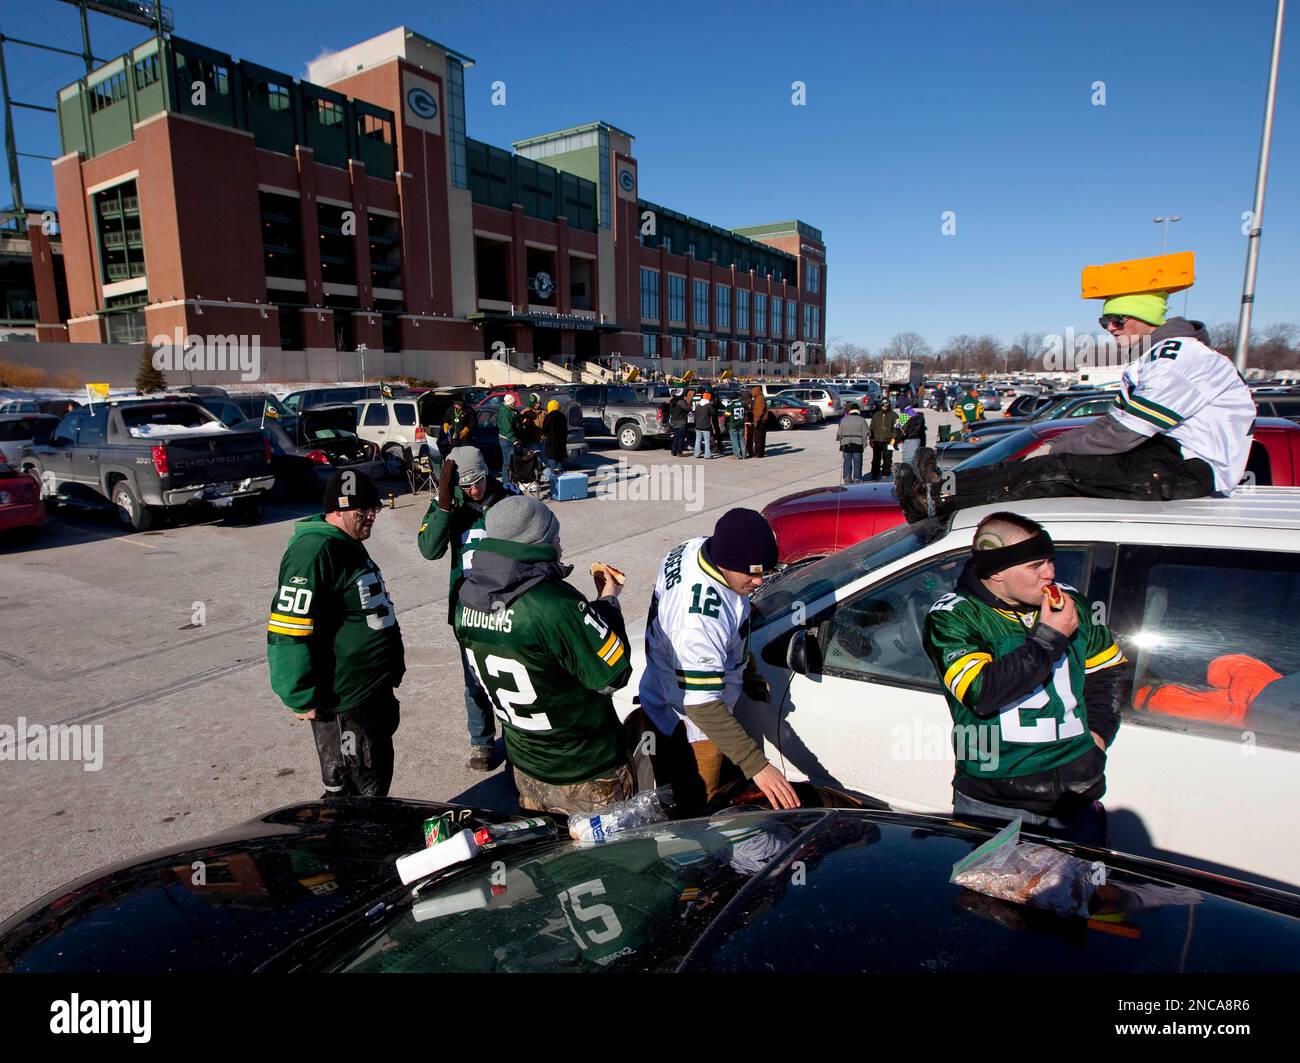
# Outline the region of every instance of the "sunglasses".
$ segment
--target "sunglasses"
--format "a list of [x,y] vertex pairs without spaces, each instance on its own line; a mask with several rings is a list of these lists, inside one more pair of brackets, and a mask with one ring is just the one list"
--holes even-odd
[[1122,329],[1130,318],[1128,316],[1115,314],[1116,315],[1105,315],[1099,318],[1099,323],[1102,328],[1107,329],[1113,326]]

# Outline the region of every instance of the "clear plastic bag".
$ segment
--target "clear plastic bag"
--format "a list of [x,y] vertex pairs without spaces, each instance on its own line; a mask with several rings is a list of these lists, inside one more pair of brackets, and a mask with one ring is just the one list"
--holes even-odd
[[655,789],[643,791],[628,800],[611,805],[595,813],[575,813],[569,817],[568,826],[571,838],[580,842],[601,844],[611,836],[633,827],[666,820],[669,816],[668,810],[672,804],[672,788],[669,783]]
[[1046,845],[1018,842],[1022,822],[1018,819],[954,866],[949,881],[987,896],[1068,916],[1087,918],[1094,888],[1091,864]]

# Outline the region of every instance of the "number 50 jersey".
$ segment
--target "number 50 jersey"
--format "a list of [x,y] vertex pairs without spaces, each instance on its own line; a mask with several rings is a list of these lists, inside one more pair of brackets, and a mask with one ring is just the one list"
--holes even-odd
[[272,689],[289,708],[301,713],[313,708],[324,718],[355,709],[375,692],[399,686],[405,670],[402,635],[380,571],[362,544],[318,515],[297,522],[280,566],[279,578],[268,621],[268,659]]
[[730,713],[740,696],[747,655],[750,606],[749,598],[732,591],[720,570],[708,560],[705,537],[699,537],[680,544],[668,553],[657,576],[646,626],[646,667],[640,682],[639,694],[642,708],[661,733],[671,735],[680,720],[686,723],[688,740],[695,742],[705,739],[703,732],[685,716],[684,707],[722,700]]

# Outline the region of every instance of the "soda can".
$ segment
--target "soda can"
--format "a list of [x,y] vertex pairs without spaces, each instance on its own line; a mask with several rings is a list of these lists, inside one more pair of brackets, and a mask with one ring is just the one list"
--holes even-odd
[[449,814],[443,814],[425,820],[423,824],[423,830],[426,848],[447,840],[456,832]]

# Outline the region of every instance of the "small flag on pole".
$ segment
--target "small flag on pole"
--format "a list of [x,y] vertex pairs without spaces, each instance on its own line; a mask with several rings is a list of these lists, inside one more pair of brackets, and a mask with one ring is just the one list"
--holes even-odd
[[389,399],[393,397],[393,390],[391,385],[387,383],[381,383],[380,388],[382,398]]
[[100,401],[107,401],[109,397],[110,385],[107,383],[87,383],[86,388],[89,404],[93,407],[94,403],[97,397]]
[[271,405],[269,401],[264,401],[264,405],[262,414],[261,427],[265,427],[265,420],[268,418],[275,420],[280,419],[280,415],[276,409]]

